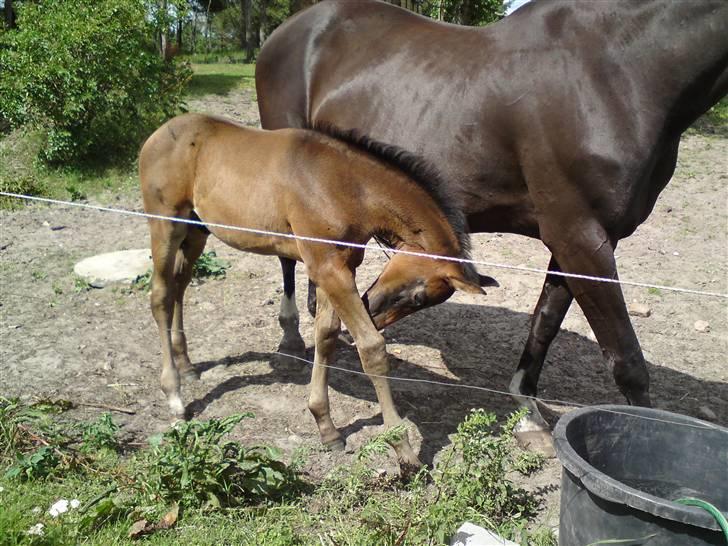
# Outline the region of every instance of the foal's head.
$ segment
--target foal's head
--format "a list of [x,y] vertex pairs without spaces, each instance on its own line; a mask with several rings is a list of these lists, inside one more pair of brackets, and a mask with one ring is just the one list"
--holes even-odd
[[475,294],[486,294],[481,286],[499,286],[496,280],[490,277],[479,275],[470,264],[466,264],[398,253],[389,261],[380,275],[362,297],[376,327],[381,329],[418,310],[444,302],[457,290]]

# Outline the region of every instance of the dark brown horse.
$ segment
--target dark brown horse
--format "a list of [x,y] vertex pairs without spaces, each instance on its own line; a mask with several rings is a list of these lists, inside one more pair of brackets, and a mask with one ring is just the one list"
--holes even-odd
[[[445,176],[447,189],[466,214],[471,232],[511,232],[541,239],[553,255],[548,269],[616,279],[614,251],[619,240],[631,234],[648,216],[675,168],[680,136],[691,123],[725,95],[728,88],[728,0],[692,0],[534,1],[500,22],[481,29],[439,23],[385,3],[367,0],[321,2],[286,22],[265,42],[255,72],[262,126],[271,129],[325,122],[356,129],[378,140],[397,145],[434,163]],[[585,313],[621,392],[631,404],[650,406],[648,371],[618,285],[548,275],[534,313],[530,334],[510,389],[531,411],[531,419],[520,424],[519,439],[549,448],[550,436],[535,404],[517,395],[534,395],[546,353],[574,297]],[[292,262],[282,261],[287,297],[292,297]]]
[[[388,262],[380,278],[369,288],[367,296],[383,303],[371,318],[356,288],[355,271],[363,259],[364,249],[250,232],[220,226],[234,226],[321,239],[362,244],[377,236],[399,250],[465,258],[468,250],[464,216],[448,205],[448,198],[430,185],[437,175],[399,150],[341,132],[335,139],[316,132],[301,130],[263,131],[244,127],[224,119],[189,113],[165,123],[145,143],[139,157],[140,178],[145,211],[151,214],[182,219],[202,218],[216,237],[236,249],[305,262],[309,277],[317,283],[318,306],[315,327],[315,356],[309,405],[325,445],[343,447],[341,436],[332,422],[329,409],[327,374],[342,320],[354,339],[364,368],[375,388],[386,428],[400,423],[386,378],[389,369],[384,340],[372,321],[394,321],[419,308],[444,302],[456,289],[482,294],[481,280],[493,285],[493,279],[479,277],[471,267],[448,261],[398,254]],[[151,308],[159,330],[162,353],[161,385],[175,418],[185,417],[180,391],[180,375],[196,376],[188,355],[183,322],[183,301],[194,263],[203,251],[209,232],[201,227],[165,219],[150,219],[153,270]],[[402,465],[420,465],[405,435],[393,444]]]

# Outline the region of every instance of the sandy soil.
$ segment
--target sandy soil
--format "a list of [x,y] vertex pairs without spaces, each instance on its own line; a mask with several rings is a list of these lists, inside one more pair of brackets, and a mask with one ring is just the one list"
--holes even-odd
[[[62,207],[31,206],[17,212],[0,211],[0,396],[45,397],[129,408],[136,414],[114,414],[128,438],[138,441],[168,425],[167,407],[158,386],[160,351],[146,293],[126,293],[120,286],[76,292],[72,264],[93,254],[148,246],[145,220],[118,215]],[[352,456],[319,451],[318,433],[306,406],[308,370],[291,371],[272,358],[280,337],[277,316],[282,283],[277,259],[238,253],[212,240],[208,246],[233,264],[225,280],[205,282],[188,290],[186,323],[191,356],[202,372],[202,381],[184,385],[184,395],[196,417],[205,418],[250,410],[257,418],[240,430],[247,442],[271,442],[290,451],[300,447],[311,450],[308,471],[317,476]],[[487,297],[456,295],[449,302],[406,319],[386,331],[394,376],[438,380],[505,390],[525,342],[531,312],[541,288],[542,276],[480,267],[481,272],[497,277],[502,288],[490,289]],[[677,174],[661,196],[650,219],[617,249],[621,278],[728,293],[728,139],[691,135],[684,137]],[[728,424],[728,321],[726,300],[625,287],[626,300],[649,305],[649,318],[632,318],[651,372],[653,401],[657,407]],[[541,395],[581,404],[624,403],[602,361],[600,351],[580,310],[572,307],[551,350],[541,381]],[[509,397],[466,389],[393,381],[397,408],[412,423],[411,433],[424,461],[432,461],[471,407],[484,407],[503,416],[516,407]],[[381,430],[381,417],[371,384],[364,377],[333,371],[331,375],[332,417],[347,437],[350,451]],[[473,237],[474,259],[546,268],[549,256],[542,243],[511,235],[486,234]],[[191,110],[216,112],[256,125],[257,112],[251,91],[238,91],[227,96],[190,101]],[[528,485],[545,491],[545,522],[556,523],[560,466],[552,460]],[[360,286],[367,287],[387,258],[373,251],[360,271]],[[141,211],[139,195],[105,195],[96,202]],[[348,369],[361,369],[354,348],[341,344],[337,364]],[[301,266],[297,272],[299,309],[304,310],[306,279]],[[302,311],[301,329],[310,346],[312,337],[312,319]],[[77,418],[90,418],[103,409],[84,407],[74,410]],[[708,332],[697,332],[693,324],[700,319],[710,324]],[[568,408],[551,406],[549,416],[554,419]],[[392,457],[384,462],[393,471]]]

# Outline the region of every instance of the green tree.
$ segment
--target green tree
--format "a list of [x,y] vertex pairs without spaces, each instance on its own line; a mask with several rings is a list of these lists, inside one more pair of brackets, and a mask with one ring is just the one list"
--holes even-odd
[[32,125],[43,127],[48,133],[42,156],[52,162],[65,163],[94,157],[129,156],[137,151],[142,140],[153,128],[178,111],[183,87],[190,75],[189,68],[158,56],[154,41],[161,31],[146,0],[44,0],[40,2],[23,2],[16,4],[18,29],[3,33],[0,40],[0,119],[5,119],[11,126]]

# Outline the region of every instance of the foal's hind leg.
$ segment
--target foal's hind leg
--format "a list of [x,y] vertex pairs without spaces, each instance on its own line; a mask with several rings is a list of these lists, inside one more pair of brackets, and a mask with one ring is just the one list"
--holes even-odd
[[283,337],[279,345],[278,351],[283,354],[277,355],[277,361],[282,364],[297,369],[302,369],[302,362],[294,358],[289,358],[284,355],[291,355],[295,357],[303,357],[305,353],[305,343],[299,332],[299,315],[295,299],[295,271],[296,261],[288,258],[280,258],[283,277],[283,284],[284,292],[281,302],[279,317],[279,323],[283,331]]
[[[176,294],[175,264],[177,251],[185,237],[188,228],[184,224],[163,220],[152,219],[148,222],[150,226],[153,266],[153,271],[151,297],[151,305],[152,313],[158,327],[161,345],[162,359],[161,387],[166,395],[172,414],[177,418],[184,418],[185,409],[181,399],[179,375],[173,356],[171,333]],[[154,212],[174,216],[177,211]]]
[[188,228],[188,232],[177,253],[175,267],[175,282],[176,288],[174,312],[171,335],[172,351],[176,365],[182,377],[193,380],[198,379],[199,375],[189,359],[183,319],[183,304],[185,291],[191,280],[193,271],[193,266],[204,250],[208,234],[200,229],[196,228]]
[[310,387],[309,408],[315,419],[320,433],[322,444],[335,450],[344,449],[344,443],[330,416],[330,411],[328,393],[328,366],[332,363],[337,339],[341,323],[324,291],[319,291],[317,302],[317,311],[315,321],[315,356]]

